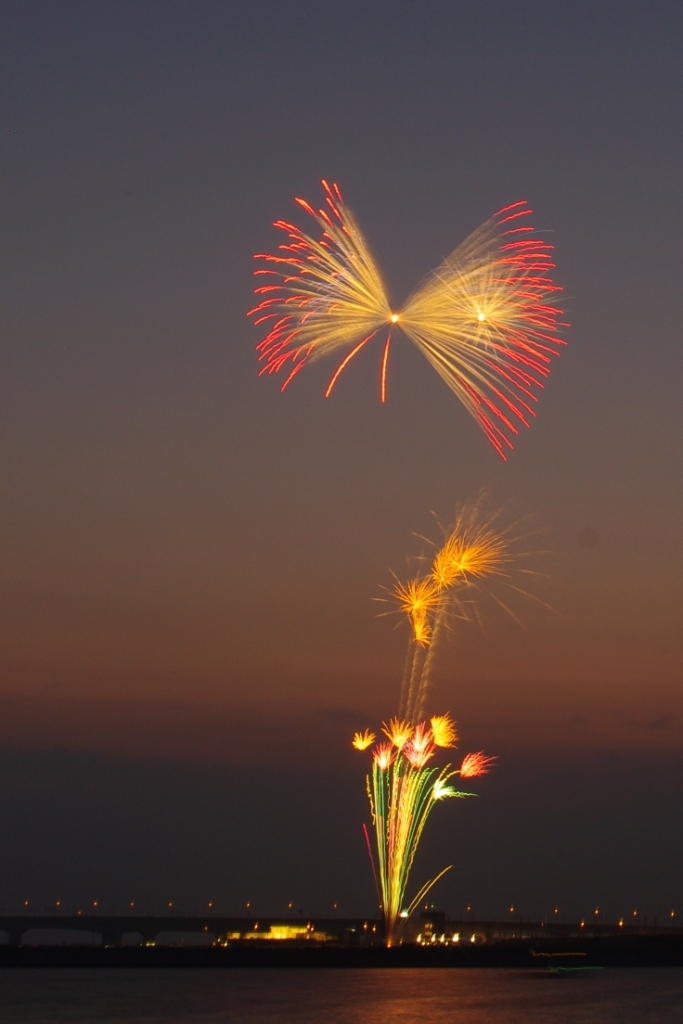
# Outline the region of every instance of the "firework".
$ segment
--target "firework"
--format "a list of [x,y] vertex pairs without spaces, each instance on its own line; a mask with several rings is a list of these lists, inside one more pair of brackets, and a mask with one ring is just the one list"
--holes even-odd
[[342,356],[324,393],[328,397],[345,367],[375,338],[383,340],[380,368],[380,398],[386,400],[387,371],[392,334],[399,330],[414,343],[478,423],[503,459],[521,425],[530,425],[538,392],[550,371],[551,361],[563,344],[561,314],[556,302],[561,288],[551,280],[553,245],[538,237],[528,220],[532,212],[525,200],[504,208],[468,237],[414,292],[402,309],[393,313],[379,272],[362,235],[336,184],[322,182],[326,207],[315,210],[303,199],[296,200],[317,224],[317,238],[286,221],[274,222],[288,237],[275,254],[258,254],[256,258],[269,265],[254,272],[267,279],[254,290],[259,302],[248,314],[267,333],[257,346],[263,374],[285,373],[282,391],[306,364],[328,355]]
[[485,757],[483,751],[478,751],[480,752],[467,754],[462,763],[459,772],[462,778],[470,778],[479,776],[488,772],[490,766],[495,762],[496,757]]
[[[448,798],[464,798],[475,794],[458,790],[448,782],[459,774],[464,777],[485,774],[494,759],[484,757],[483,753],[466,755],[460,769],[453,770],[450,765],[440,768],[427,765],[438,746],[453,746],[455,742],[455,724],[448,714],[412,726],[398,718],[381,727],[391,741],[378,744],[372,752],[372,772],[367,778],[367,787],[373,822],[378,860],[378,883],[385,920],[385,939],[389,945],[397,938],[397,924],[409,916],[431,888],[451,867],[445,869],[424,885],[406,905],[406,891],[413,862],[426,822],[436,802]],[[357,747],[355,735],[352,744]]]
[[[433,655],[446,630],[451,612],[466,616],[472,597],[487,581],[497,576],[504,585],[519,590],[510,580],[513,563],[520,558],[516,525],[500,526],[501,513],[485,514],[486,497],[484,493],[458,510],[453,525],[443,531],[443,542],[423,564],[422,573],[406,583],[397,580],[390,592],[391,599],[409,622],[411,633],[398,715],[381,724],[385,740],[371,749],[372,769],[366,781],[375,835],[377,869],[372,861],[385,919],[387,942],[397,941],[401,925],[444,872],[425,884],[411,900],[406,896],[410,873],[423,830],[435,803],[448,798],[472,796],[453,785],[454,776],[469,780],[486,774],[497,760],[481,751],[466,754],[458,768],[437,765],[439,750],[457,746],[457,726],[449,714],[425,716],[434,666]],[[356,733],[352,744],[359,749],[369,749],[371,732]]]
[[356,732],[353,737],[352,746],[357,750],[362,751],[366,749],[374,743],[376,738],[375,734],[366,729],[364,732]]
[[457,734],[455,724],[448,714],[445,715],[432,717],[430,721],[434,743],[438,747],[447,748],[456,746],[457,738]]
[[509,564],[512,560],[510,530],[498,528],[494,520],[482,522],[481,499],[460,509],[452,528],[447,531],[442,545],[435,553],[427,572],[405,583],[397,580],[389,595],[410,622],[413,643],[407,659],[399,712],[412,722],[423,717],[433,669],[433,650],[446,625],[451,609],[461,603],[462,591],[470,591],[483,580],[490,577],[506,577]]
[[393,593],[401,608],[407,615],[411,624],[415,642],[423,646],[429,645],[432,629],[430,619],[441,603],[441,592],[443,588],[431,577],[412,580],[405,584],[397,580]]
[[413,726],[408,722],[398,718],[393,718],[388,723],[382,723],[382,730],[389,739],[392,745],[400,751],[411,736],[413,732]]
[[344,204],[338,186],[322,181],[327,209],[315,210],[303,199],[295,200],[317,223],[322,236],[317,240],[286,221],[276,221],[274,226],[287,233],[288,242],[279,246],[277,255],[257,254],[256,258],[273,265],[254,272],[270,280],[254,289],[260,303],[249,313],[256,325],[267,324],[267,334],[257,347],[264,365],[261,373],[271,374],[287,370],[282,391],[308,361],[336,352],[345,354],[325,392],[329,396],[339,375],[351,359],[386,324],[391,324],[392,316],[378,270],[351,213]]

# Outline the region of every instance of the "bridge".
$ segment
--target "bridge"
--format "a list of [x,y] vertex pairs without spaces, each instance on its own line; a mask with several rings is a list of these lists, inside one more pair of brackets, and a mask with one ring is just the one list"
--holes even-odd
[[69,931],[86,935],[100,934],[103,946],[121,946],[124,936],[139,936],[139,945],[154,945],[160,935],[177,934],[202,936],[218,943],[254,939],[273,940],[282,939],[316,941],[354,941],[354,937],[371,936],[381,939],[382,923],[368,918],[333,918],[321,917],[309,918],[220,916],[215,914],[201,915],[158,915],[76,914],[47,913],[43,914],[0,914],[0,932],[6,932],[8,945],[21,946],[29,931]]
[[[0,914],[0,932],[5,932],[9,946],[21,946],[30,931],[69,931],[84,936],[101,935],[102,946],[120,946],[125,936],[138,939],[138,945],[154,945],[161,935],[195,936],[218,943],[286,940],[312,943],[335,942],[347,945],[382,943],[384,926],[381,920],[369,918],[255,916],[179,915],[60,914],[55,912],[42,914]],[[574,922],[509,920],[503,921],[448,920],[444,914],[431,912],[419,915],[406,926],[406,940],[437,941],[491,943],[512,939],[593,938],[611,938],[627,935],[683,935],[683,928],[675,924],[653,925],[621,923],[611,924],[587,920]]]

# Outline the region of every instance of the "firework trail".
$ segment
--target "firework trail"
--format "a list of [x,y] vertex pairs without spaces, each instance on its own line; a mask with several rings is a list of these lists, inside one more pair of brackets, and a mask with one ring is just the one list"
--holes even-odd
[[[385,920],[385,940],[390,946],[397,937],[397,925],[407,918],[432,887],[451,867],[446,868],[423,886],[406,907],[405,902],[406,889],[414,859],[426,822],[436,802],[450,797],[464,798],[475,794],[457,790],[449,781],[456,776],[473,777],[485,774],[494,759],[484,757],[483,753],[467,754],[459,769],[427,767],[437,747],[454,747],[456,739],[455,724],[447,714],[414,725],[397,717],[381,727],[389,741],[377,744],[372,751],[372,774],[367,777],[367,789],[372,815],[378,859],[377,883],[379,888]],[[360,749],[355,736],[352,744]]]
[[535,414],[533,405],[563,341],[561,312],[556,303],[561,288],[551,280],[553,246],[537,236],[528,220],[532,212],[524,200],[499,211],[455,249],[432,274],[428,275],[399,312],[392,312],[378,268],[337,185],[322,181],[326,207],[316,210],[302,199],[295,200],[317,223],[319,239],[284,220],[274,222],[288,237],[275,254],[257,254],[256,258],[270,265],[254,272],[267,279],[254,290],[259,302],[248,314],[267,332],[257,347],[263,374],[285,373],[283,391],[306,364],[328,355],[342,356],[324,393],[328,397],[346,365],[375,338],[381,339],[380,398],[385,401],[391,337],[400,328],[422,353],[482,428],[503,459],[521,425],[527,426]]
[[507,577],[506,569],[513,558],[510,548],[511,528],[501,529],[496,526],[495,520],[481,523],[481,499],[460,509],[453,526],[446,534],[443,545],[436,551],[427,572],[406,583],[397,580],[390,595],[408,619],[412,634],[405,665],[399,713],[413,723],[424,716],[434,664],[434,653],[454,605],[458,605],[462,591],[476,586],[480,581],[493,576]]
[[377,869],[371,852],[371,860],[384,912],[386,941],[390,944],[399,937],[400,926],[449,867],[419,889],[414,898],[405,900],[409,877],[425,825],[436,801],[451,797],[474,796],[451,785],[453,777],[472,778],[485,774],[494,760],[480,752],[467,754],[457,770],[448,765],[440,769],[430,763],[438,748],[454,748],[457,742],[456,724],[448,714],[424,719],[431,674],[433,652],[460,592],[478,586],[481,580],[496,576],[506,577],[508,565],[513,559],[511,533],[513,527],[501,528],[496,525],[497,517],[482,518],[483,496],[462,508],[423,573],[406,583],[397,580],[390,594],[410,624],[412,634],[404,672],[399,715],[381,726],[386,739],[376,744],[376,734],[367,730],[355,734],[351,744],[361,752],[372,747],[372,772],[367,778],[367,790],[375,833]]

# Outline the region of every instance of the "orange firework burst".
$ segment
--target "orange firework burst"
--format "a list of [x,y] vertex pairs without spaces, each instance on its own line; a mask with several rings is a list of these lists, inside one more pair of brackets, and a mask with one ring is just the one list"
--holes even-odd
[[408,722],[397,718],[393,718],[387,723],[382,723],[382,730],[396,748],[400,751],[413,734],[413,726]]
[[513,578],[518,574],[541,576],[523,564],[528,558],[542,552],[524,551],[520,544],[529,534],[516,532],[522,523],[501,524],[501,510],[486,513],[487,496],[483,493],[474,500],[459,507],[453,525],[443,530],[444,540],[431,556],[421,574],[406,582],[397,581],[388,591],[388,600],[406,616],[411,629],[411,642],[405,665],[398,712],[412,722],[422,719],[428,712],[428,692],[436,677],[436,651],[458,617],[466,620],[479,619],[478,596],[485,596],[518,622],[513,606],[508,605],[505,590],[515,599],[520,595],[538,600]]
[[458,520],[442,548],[437,552],[432,565],[431,577],[440,588],[449,588],[460,580],[465,581],[469,578],[479,578],[499,573],[501,566],[510,559],[504,537],[497,533],[490,527],[474,527]]
[[480,752],[467,754],[463,760],[460,768],[459,773],[462,778],[472,778],[488,773],[490,766],[498,759],[495,757],[488,757],[484,755],[483,751],[478,751]]
[[480,425],[502,458],[520,424],[529,425],[538,392],[563,341],[556,298],[561,289],[551,278],[553,245],[537,237],[528,220],[532,212],[524,200],[504,208],[467,238],[415,291],[401,311],[392,313],[377,266],[337,185],[322,181],[326,206],[316,211],[302,198],[296,201],[316,222],[320,238],[315,238],[289,222],[278,220],[274,225],[286,233],[288,241],[278,247],[277,254],[258,254],[269,266],[254,272],[269,279],[254,290],[260,301],[248,314],[267,332],[257,347],[263,374],[286,372],[283,390],[306,363],[332,353],[342,357],[324,393],[328,397],[342,371],[355,356],[379,334],[384,338],[380,374],[380,396],[384,402],[392,330],[400,329],[415,344]]
[[457,733],[454,721],[451,718],[449,714],[432,717],[430,721],[432,733],[435,745],[442,748],[448,748],[456,746],[457,740]]
[[401,608],[407,615],[412,625],[414,638],[417,643],[424,646],[429,643],[431,634],[430,616],[438,606],[440,602],[440,589],[438,585],[432,578],[415,578],[405,584],[397,581],[392,594],[398,601]]
[[476,523],[479,508],[475,505],[461,510],[443,545],[434,556],[429,574],[405,582],[397,581],[390,593],[408,618],[412,628],[414,641],[422,647],[427,647],[432,641],[435,623],[446,607],[449,591],[485,577],[503,574],[503,566],[512,560],[506,531],[496,530],[492,525]]
[[363,751],[373,744],[377,736],[369,730],[367,729],[363,732],[356,732],[353,737],[352,741],[352,745],[356,750]]

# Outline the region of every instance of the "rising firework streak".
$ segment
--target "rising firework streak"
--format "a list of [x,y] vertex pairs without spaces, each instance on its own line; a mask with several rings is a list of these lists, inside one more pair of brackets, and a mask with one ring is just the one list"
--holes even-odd
[[399,329],[412,341],[475,418],[502,458],[521,425],[529,425],[539,390],[563,341],[561,311],[555,303],[561,288],[551,280],[553,246],[537,236],[529,222],[532,211],[524,200],[503,208],[467,238],[418,287],[399,312],[392,311],[377,266],[337,185],[323,181],[326,208],[315,210],[303,198],[295,201],[318,223],[319,239],[284,220],[274,222],[288,237],[275,254],[257,254],[256,258],[270,265],[254,272],[265,279],[255,290],[259,303],[247,314],[267,332],[257,347],[263,374],[284,373],[283,391],[306,364],[328,355],[340,358],[324,394],[328,397],[347,364],[375,339],[381,341],[380,398],[385,402],[391,339]]
[[405,583],[398,579],[389,595],[406,616],[412,630],[412,642],[406,663],[399,712],[413,722],[424,716],[433,667],[433,648],[445,629],[451,610],[458,605],[461,592],[471,590],[482,580],[493,577],[507,577],[509,566],[514,557],[510,549],[510,530],[497,527],[494,521],[480,522],[481,501],[460,508],[453,525],[447,532],[442,546],[436,551],[426,572]]
[[507,576],[506,568],[512,560],[510,531],[495,526],[495,517],[481,521],[481,499],[460,509],[453,524],[421,575],[405,584],[397,581],[390,595],[408,619],[412,633],[402,688],[399,715],[381,726],[386,739],[376,743],[376,734],[368,730],[354,733],[351,746],[362,752],[372,747],[372,772],[367,777],[367,790],[374,828],[377,866],[367,830],[366,839],[384,916],[386,941],[390,944],[398,939],[400,926],[449,867],[421,887],[412,899],[406,896],[411,868],[428,818],[436,802],[451,797],[462,798],[475,795],[455,788],[450,781],[456,776],[472,778],[485,774],[496,758],[486,757],[482,751],[467,754],[458,769],[436,767],[430,763],[439,748],[455,748],[458,739],[454,720],[447,714],[424,719],[433,665],[431,652],[443,633],[446,620],[461,591],[470,590],[486,577]]

